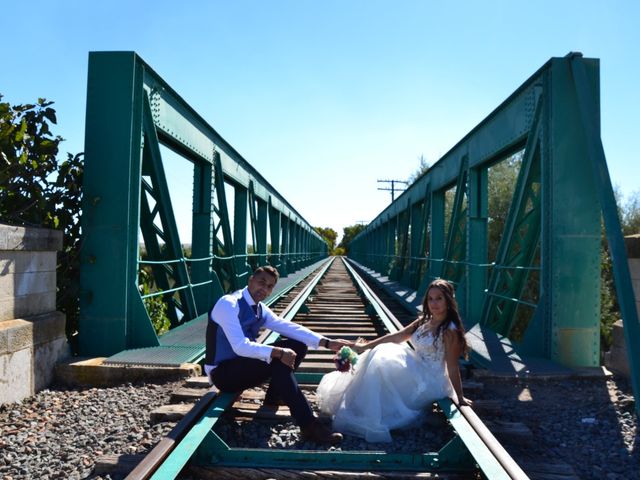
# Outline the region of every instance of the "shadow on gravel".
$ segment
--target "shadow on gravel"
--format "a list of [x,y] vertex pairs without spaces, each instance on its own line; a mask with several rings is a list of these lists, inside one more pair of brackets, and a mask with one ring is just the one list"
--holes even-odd
[[638,431],[638,420],[634,412],[634,401],[629,383],[625,379],[617,377],[602,378],[545,380],[529,379],[503,381],[484,379],[483,398],[501,401],[502,420],[524,423],[530,430],[532,435],[527,439],[521,439],[517,448],[508,450],[518,463],[524,463],[540,455],[549,459],[555,459],[570,464],[581,479],[606,479],[610,480],[635,478],[640,468],[640,457]]

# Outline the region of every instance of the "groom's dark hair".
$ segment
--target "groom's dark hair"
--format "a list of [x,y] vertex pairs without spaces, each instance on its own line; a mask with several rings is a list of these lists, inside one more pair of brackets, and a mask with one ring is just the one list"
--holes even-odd
[[279,274],[278,270],[274,267],[269,265],[264,265],[266,266],[261,266],[257,268],[256,269],[253,273],[253,275],[260,273],[265,273],[275,278],[277,283],[279,279]]

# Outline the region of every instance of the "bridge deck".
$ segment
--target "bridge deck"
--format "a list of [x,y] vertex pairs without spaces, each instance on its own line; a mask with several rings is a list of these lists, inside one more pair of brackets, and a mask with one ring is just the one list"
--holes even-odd
[[[498,375],[570,375],[576,371],[544,358],[523,356],[519,355],[509,339],[476,324],[468,328],[467,339],[471,347],[471,359],[474,364]],[[174,367],[186,363],[198,363],[204,358],[205,350],[206,313],[189,322],[168,332],[159,338],[160,346],[125,350],[108,358],[104,364],[119,365],[145,365]],[[360,271],[376,281],[390,294],[397,299],[411,312],[417,314],[421,309],[421,301],[416,292],[351,260]],[[277,290],[268,298],[267,305],[274,302],[325,261],[323,260],[280,279]]]
[[[208,314],[202,314],[196,318],[174,329],[159,337],[159,346],[125,350],[114,355],[105,360],[104,364],[111,365],[149,365],[161,367],[175,367],[185,363],[199,363],[205,356],[205,336]],[[278,282],[276,291],[264,302],[268,305],[272,304],[323,263],[327,259],[323,259],[298,271],[281,278]]]
[[[575,373],[575,370],[565,367],[545,358],[520,356],[509,339],[477,324],[469,326],[466,337],[471,347],[470,358],[475,365],[486,369],[497,375],[533,375],[537,376],[552,375],[569,375]],[[422,299],[418,297],[417,292],[372,270],[350,259],[351,263],[358,267],[361,273],[375,280],[384,290],[402,303],[408,310],[417,315],[421,310],[421,303]]]

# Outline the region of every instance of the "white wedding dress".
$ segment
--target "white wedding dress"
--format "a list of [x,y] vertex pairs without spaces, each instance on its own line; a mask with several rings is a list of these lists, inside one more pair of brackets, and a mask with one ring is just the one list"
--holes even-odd
[[352,372],[331,372],[323,377],[317,390],[320,411],[333,417],[333,430],[363,438],[369,442],[392,442],[390,430],[418,424],[424,409],[435,401],[453,394],[453,389],[447,376],[442,335],[435,341],[430,333],[425,334],[422,326],[410,337],[415,351],[406,344],[384,343],[361,354]]

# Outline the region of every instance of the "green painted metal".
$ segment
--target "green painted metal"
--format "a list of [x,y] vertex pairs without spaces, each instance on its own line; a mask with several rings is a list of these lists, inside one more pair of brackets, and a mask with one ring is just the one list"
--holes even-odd
[[400,330],[402,326],[389,310],[384,305],[364,281],[360,275],[358,275],[350,263],[345,261],[344,264],[358,291],[361,297],[367,304],[367,313],[370,315],[375,315],[378,319],[385,327],[388,332],[394,332]]
[[480,265],[487,260],[488,252],[488,178],[487,169],[483,168],[469,168],[468,195],[467,236],[466,246],[467,270],[466,297],[462,303],[469,309],[463,312],[468,323],[472,324],[480,321],[481,307],[484,301],[487,284],[487,271]]
[[[165,82],[133,52],[91,52],[89,60],[82,229],[80,340],[81,354],[108,356],[126,349],[154,346],[159,344],[138,288],[138,276],[141,266],[148,265],[162,297],[168,305],[167,311],[174,326],[204,314],[223,293],[245,285],[252,266],[272,260],[283,266],[281,273],[286,276],[327,256],[328,245],[292,206],[236,151]],[[183,253],[163,167],[161,146],[165,146],[193,166],[192,257],[187,259]],[[233,211],[229,211],[225,190],[234,191]],[[149,257],[142,261],[140,251],[141,239]],[[271,256],[267,242],[268,230],[271,234]]]
[[[225,393],[221,393],[218,397],[202,417],[196,424],[185,436],[158,469],[156,470],[151,478],[153,480],[171,480],[175,479],[194,453],[202,444],[209,445],[219,437],[211,431],[215,424],[220,418],[228,406],[232,404],[236,396],[235,394]],[[208,442],[202,442],[206,438]]]
[[[541,182],[540,124],[542,101],[539,99],[532,130],[528,138],[521,167],[518,176],[516,189],[517,195],[512,201],[501,241],[498,250],[496,262],[500,267],[493,269],[482,316],[481,323],[496,332],[506,336],[512,334],[514,315],[524,288],[529,269],[533,264],[536,248],[539,243],[541,223],[541,197],[542,193]],[[526,330],[526,326],[521,326],[520,331]]]
[[429,209],[429,193],[427,192],[424,201],[416,202],[411,209],[411,232],[410,236],[411,250],[408,271],[408,278],[404,279],[403,283],[415,290],[420,286],[420,280],[424,275],[426,271],[426,263],[420,260],[428,250],[427,240],[427,236],[420,233],[426,232],[428,227]]
[[431,192],[431,197],[430,202],[431,210],[429,216],[431,228],[420,233],[425,236],[429,234],[429,240],[430,250],[426,252],[427,274],[423,277],[419,288],[417,294],[420,298],[424,297],[428,285],[431,281],[439,276],[442,268],[442,262],[440,259],[444,258],[445,226],[445,193],[443,189],[432,191],[430,183],[428,186]]
[[[109,357],[105,360],[104,364],[134,365],[177,366],[187,362],[199,364],[205,357],[205,335],[208,313],[204,314],[171,330],[159,338],[160,345],[151,347],[125,350]],[[265,304],[270,306],[274,304],[285,296],[309,275],[318,269],[322,269],[331,259],[323,259],[304,268],[280,280],[271,295],[265,300]],[[274,336],[273,341],[278,338]],[[304,309],[304,304],[300,309]]]
[[[244,467],[263,468],[324,469],[332,467],[340,469],[390,471],[396,470],[422,472],[426,471],[449,472],[472,472],[476,470],[476,464],[462,444],[458,443],[454,449],[447,445],[442,453],[436,452],[409,454],[391,454],[379,451],[346,452],[336,451],[311,451],[264,449],[231,448],[212,430],[225,408],[234,400],[226,396],[218,399],[198,424],[181,444],[178,451],[172,454],[168,460],[154,475],[152,479],[161,480],[174,479],[193,454],[193,463],[210,466]],[[197,437],[204,438],[194,449]]]
[[[176,222],[172,207],[157,136],[148,99],[145,91],[143,102],[143,124],[144,144],[141,182],[144,190],[141,198],[140,227],[150,260],[157,261],[177,259],[183,256]],[[153,265],[154,280],[161,290],[170,290],[175,285],[185,285],[189,283],[186,262],[172,262]],[[196,316],[195,300],[191,289],[184,289],[174,294],[168,294],[164,296],[167,306],[167,313],[174,328],[180,323],[177,312],[181,312],[180,318],[192,318]],[[149,195],[155,202],[155,208],[151,209],[148,200]],[[160,241],[165,245],[161,250]]]
[[[213,163],[203,162],[194,165],[194,190],[192,224],[192,259],[208,258],[212,244],[217,246],[217,240],[214,233],[215,227],[215,208],[211,201],[215,191],[214,187],[215,183]],[[206,311],[213,302],[213,298],[219,298],[224,292],[217,273],[212,267],[212,262],[199,260],[189,263],[194,278],[202,280],[210,278],[212,283],[193,287],[193,291],[196,310],[200,312]],[[218,251],[214,245],[213,252]]]
[[268,204],[271,247],[269,258],[269,263],[274,266],[283,274],[284,272],[282,268],[280,252],[281,238],[281,233],[282,225],[280,212],[272,206],[270,199]]
[[[318,469],[339,468],[343,470],[409,471],[416,472],[476,472],[479,465],[487,478],[498,479],[509,478],[499,462],[486,447],[478,434],[449,399],[443,399],[438,402],[454,429],[456,435],[437,452],[419,452],[412,454],[391,454],[381,451],[306,451],[267,449],[232,448],[215,433],[215,425],[225,411],[235,400],[235,394],[221,394],[151,478],[158,480],[175,479],[187,462],[208,466],[296,469]],[[348,271],[356,283],[360,292],[364,295],[390,331],[397,331],[401,326],[397,319],[384,307],[348,263],[344,262]],[[330,259],[285,311],[284,318],[292,319],[303,306],[306,299],[312,292],[334,259]],[[318,373],[295,373],[298,380],[310,384],[318,384],[323,375]],[[274,340],[277,334],[273,333],[264,338],[265,344]]]
[[195,363],[201,360],[204,356],[202,346],[196,345],[164,346],[159,346],[137,349],[126,350],[110,357],[103,363],[106,365],[128,365],[162,367],[174,367],[181,364],[188,363]]
[[[599,364],[600,217],[604,216],[610,245],[618,245],[616,284],[623,302],[629,302],[622,314],[631,325],[630,344],[638,338],[636,314],[616,210],[599,135],[599,61],[572,54],[563,58],[552,58],[371,222],[351,243],[348,256],[382,276],[393,276],[388,262],[394,254],[382,240],[383,232],[389,232],[403,215],[411,214],[411,245],[420,246],[417,256],[412,249],[410,262],[424,264],[420,283],[403,275],[398,281],[417,290],[415,295],[421,299],[431,279],[441,276],[458,283],[457,298],[468,328],[480,324],[508,337],[516,355],[546,359],[571,367],[593,367]],[[488,210],[487,206],[488,168],[525,148],[524,164],[511,202],[512,209],[502,237],[498,258],[490,264],[487,257]],[[457,195],[449,231],[445,233],[445,191],[456,183]],[[412,221],[422,207],[431,211],[424,221]],[[466,195],[467,209],[461,207],[463,191]],[[530,286],[535,293],[534,298],[525,295]],[[632,357],[636,370],[639,359]]]
[[468,170],[466,156],[460,166],[460,172],[457,179],[456,190],[449,225],[444,258],[440,277],[445,278],[458,287],[465,274],[464,263],[466,259],[467,235],[467,176]]
[[[226,408],[232,404],[237,394],[221,393],[205,414],[189,432],[154,475],[153,479],[174,479],[196,451],[199,451],[195,458],[209,458],[217,452],[228,450],[228,446],[211,430]],[[336,258],[332,257],[325,262],[315,275],[283,313],[282,317],[290,321],[304,307],[306,300]],[[274,293],[266,302],[268,306],[296,285],[292,284],[287,288]],[[311,380],[318,384],[322,376],[303,374],[297,374],[302,380]],[[264,337],[263,342],[269,344],[279,339],[279,334],[272,332]],[[144,350],[139,353],[144,357]]]
[[229,291],[237,289],[240,285],[237,279],[235,267],[235,263],[232,258],[233,256],[233,237],[231,231],[231,224],[229,208],[227,203],[223,171],[219,153],[214,151],[213,156],[214,181],[217,204],[213,206],[214,210],[214,230],[213,234],[214,246],[213,254],[219,256],[215,260],[213,265],[220,278],[223,291]]
[[[193,463],[209,466],[243,467],[249,465],[255,468],[305,469],[320,469],[339,468],[343,470],[358,470],[432,472],[475,472],[479,464],[487,478],[503,479],[510,478],[496,459],[487,449],[482,440],[449,399],[442,399],[439,403],[456,432],[455,437],[436,452],[419,452],[411,454],[394,454],[378,451],[307,451],[264,449],[231,448],[211,430],[205,433],[199,428],[194,434],[203,439],[196,451],[189,450],[188,454],[193,456]],[[402,326],[379,300],[348,262],[344,262],[348,272],[359,290],[389,331],[397,331]],[[285,318],[293,318],[306,298],[329,266],[329,261],[324,269],[314,280],[315,284],[309,284],[291,307]],[[207,413],[208,423],[213,429],[215,421],[219,416],[219,407],[215,403],[211,408],[211,413]],[[317,384],[323,375],[317,374],[297,374],[298,379]],[[186,452],[181,452],[179,460],[171,461],[181,468],[188,460]],[[226,399],[221,399],[219,403],[226,407],[230,402]],[[270,337],[264,341],[270,342]]]
[[438,404],[455,430],[457,435],[440,450],[440,463],[469,465],[476,463],[482,471],[485,478],[493,480],[511,480],[512,478],[505,470],[503,466],[497,461],[495,456],[486,447],[485,442],[481,439],[479,435],[467,421],[450,399],[446,398],[438,401]]
[[409,248],[410,242],[409,238],[410,214],[410,210],[404,210],[397,218],[397,236],[395,240],[396,251],[394,252],[393,265],[389,277],[393,280],[406,279],[405,274],[410,258],[410,253]]
[[[581,63],[579,57],[575,56],[571,58],[571,68],[580,114],[580,122],[587,144],[587,155],[593,176],[596,180],[596,188],[603,215],[608,243],[612,258],[613,270],[618,301],[624,321],[624,333],[629,361],[633,390],[636,400],[640,395],[640,346],[638,340],[640,336],[640,322],[638,318],[637,303],[630,279],[630,272],[613,190],[607,167],[604,151],[599,132],[599,118],[594,104],[591,100],[591,92],[589,87],[593,88],[590,79],[594,73],[589,74],[587,66]],[[640,402],[635,401],[636,414],[640,417]]]
[[[416,454],[399,454],[371,451],[315,451],[293,450],[288,451],[273,449],[235,449],[231,448],[226,451],[219,450],[212,454],[208,462],[202,463],[211,466],[240,467],[250,465],[254,468],[303,469],[334,469],[364,471],[404,471],[423,472],[427,471],[438,472],[472,472],[476,469],[474,464],[466,465],[450,462],[448,456],[442,456],[435,452]],[[205,455],[199,455],[194,460],[196,464]]]
[[248,194],[248,190],[240,186],[235,186],[234,193],[234,223],[233,227],[234,231],[233,236],[234,240],[233,245],[233,251],[234,257],[233,261],[236,280],[236,288],[246,284],[251,271],[247,262],[247,246],[246,242],[239,242],[234,239],[247,239],[247,232]]
[[[576,83],[571,66],[573,61],[571,57],[551,60],[552,75],[545,77],[548,86],[555,94],[544,96],[548,126],[544,137],[550,143],[542,148],[548,156],[547,162],[543,157],[543,194],[550,209],[542,212],[543,229],[548,231],[548,249],[542,251],[542,266],[545,271],[550,261],[552,274],[548,277],[543,276],[542,292],[549,297],[550,341],[550,357],[567,366],[598,366],[600,362],[600,274],[601,216],[603,205],[599,205],[596,184],[607,180],[595,177],[589,167],[585,168],[585,162],[588,158],[588,139],[584,130],[576,127],[582,123],[576,95]],[[588,68],[589,77],[584,80],[593,112],[599,112],[599,85],[598,62],[579,59]],[[544,182],[545,169],[550,178],[549,184]],[[599,115],[589,120],[599,125]]]
[[[80,348],[82,352],[97,355],[106,355],[132,347],[141,342],[158,343],[148,318],[139,318],[147,314],[136,287],[137,267],[140,181],[131,181],[131,175],[137,176],[142,167],[141,150],[142,128],[131,129],[131,125],[142,125],[143,67],[134,61],[135,55],[131,53],[112,58],[109,62],[95,63],[88,73],[88,81],[92,88],[87,95],[87,117],[91,119],[85,135],[85,167],[84,172],[82,218],[83,246],[81,254],[81,289]],[[106,97],[98,93],[111,89],[114,93]],[[113,158],[118,158],[118,168],[113,168]],[[119,195],[111,195],[111,191],[119,191]],[[118,269],[109,267],[118,264]],[[149,328],[145,328],[145,319]]]

